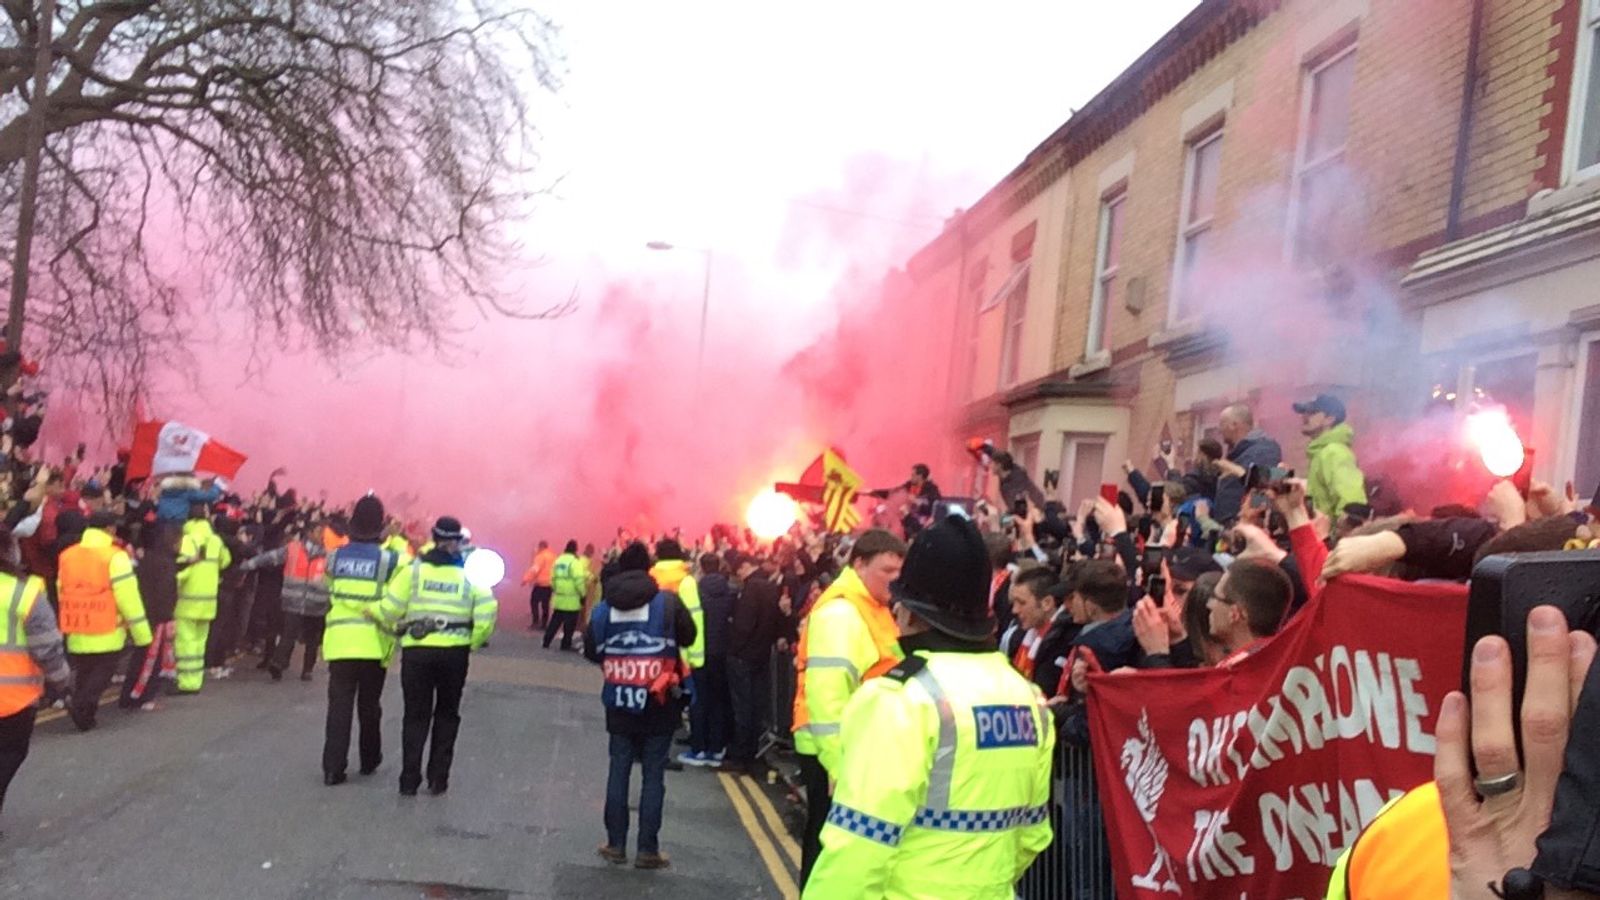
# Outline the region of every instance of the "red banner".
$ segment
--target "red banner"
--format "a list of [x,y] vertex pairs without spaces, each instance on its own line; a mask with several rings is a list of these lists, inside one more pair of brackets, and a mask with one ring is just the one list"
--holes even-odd
[[1119,897],[1321,898],[1325,895],[1333,863],[1390,798],[1431,779],[1435,721],[1442,697],[1461,682],[1467,592],[1464,586],[1414,584],[1359,575],[1335,580],[1278,635],[1253,654],[1225,668],[1092,676],[1088,707],[1096,772]]

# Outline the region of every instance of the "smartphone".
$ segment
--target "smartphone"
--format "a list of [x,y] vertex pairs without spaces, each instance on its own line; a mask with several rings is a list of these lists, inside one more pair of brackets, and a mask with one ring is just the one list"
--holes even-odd
[[1158,576],[1161,570],[1161,564],[1164,558],[1165,548],[1159,547],[1146,547],[1141,562],[1142,571],[1148,576]]
[[1165,498],[1165,488],[1164,484],[1158,483],[1150,486],[1149,497],[1147,507],[1151,513],[1155,513],[1160,512],[1164,506]]
[[1518,723],[1528,664],[1526,625],[1529,611],[1538,605],[1552,605],[1562,609],[1572,630],[1584,630],[1600,636],[1600,549],[1527,553],[1489,556],[1477,564],[1471,576],[1462,681],[1463,691],[1470,691],[1471,651],[1480,638],[1497,633],[1505,638],[1511,650],[1514,683],[1512,689],[1513,721]]
[[1165,602],[1167,587],[1166,579],[1163,576],[1155,575],[1148,578],[1146,582],[1148,596],[1152,598],[1156,603],[1160,604]]
[[1116,485],[1112,483],[1103,483],[1100,488],[1100,497],[1104,499],[1109,503],[1116,506],[1118,502],[1118,489]]
[[1029,514],[1029,509],[1027,497],[1018,497],[1013,501],[1012,514],[1018,518],[1026,519]]

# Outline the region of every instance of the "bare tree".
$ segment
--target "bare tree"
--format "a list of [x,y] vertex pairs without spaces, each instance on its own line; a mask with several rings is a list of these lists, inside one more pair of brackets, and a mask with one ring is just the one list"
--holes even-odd
[[[567,301],[532,306],[502,300],[492,283],[510,248],[500,227],[526,200],[523,175],[536,153],[528,99],[556,88],[560,61],[555,25],[533,11],[496,7],[488,0],[60,0],[44,114],[46,141],[27,321],[38,351],[104,399],[108,412],[126,408],[144,381],[149,362],[182,346],[185,295],[239,309],[275,341],[336,354],[353,347],[439,346],[463,302],[489,314],[545,316],[563,312]],[[0,227],[14,232],[38,24],[36,0],[0,0]]]

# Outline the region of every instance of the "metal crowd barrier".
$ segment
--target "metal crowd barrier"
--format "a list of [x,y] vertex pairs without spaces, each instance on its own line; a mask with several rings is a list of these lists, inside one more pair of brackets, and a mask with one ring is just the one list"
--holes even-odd
[[1026,900],[1100,900],[1114,897],[1108,846],[1089,749],[1058,740],[1052,775],[1050,816],[1054,837],[1052,844],[1039,855],[1018,886],[1018,895]]
[[791,750],[793,746],[791,731],[793,720],[793,705],[796,687],[793,651],[774,651],[770,657],[768,679],[769,693],[768,727],[759,743],[757,754],[758,758],[765,758],[775,749]]

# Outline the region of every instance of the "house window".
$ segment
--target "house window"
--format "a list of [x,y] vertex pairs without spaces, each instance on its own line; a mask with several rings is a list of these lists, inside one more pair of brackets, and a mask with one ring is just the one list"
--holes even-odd
[[1585,0],[1584,17],[1573,81],[1573,111],[1570,118],[1571,144],[1569,151],[1570,169],[1577,178],[1600,175],[1600,0]]
[[1201,303],[1195,275],[1201,273],[1215,251],[1213,230],[1223,134],[1219,128],[1191,142],[1188,146],[1174,289],[1174,301],[1169,320],[1176,322],[1190,317],[1197,312]]
[[1023,348],[1029,279],[1028,266],[1024,262],[1020,277],[1015,280],[1005,300],[1005,317],[1001,353],[1000,387],[1005,388],[1016,384],[1020,376],[1020,364]]
[[1120,190],[1102,200],[1100,210],[1094,285],[1089,312],[1088,333],[1085,351],[1086,356],[1093,355],[1107,348],[1109,314],[1119,271],[1120,253],[1120,239],[1123,228],[1123,215],[1126,199],[1126,190]]
[[1075,515],[1082,500],[1097,498],[1105,473],[1107,453],[1107,439],[1105,435],[1082,435],[1066,434],[1063,443],[1059,497],[1070,515]]
[[1307,70],[1302,89],[1301,140],[1297,156],[1291,214],[1293,243],[1291,250],[1295,259],[1316,263],[1327,261],[1331,255],[1330,236],[1340,211],[1341,183],[1350,122],[1355,70],[1355,48],[1353,44],[1323,58]]
[[1584,374],[1574,425],[1576,439],[1574,443],[1575,448],[1574,487],[1579,497],[1587,497],[1591,502],[1600,503],[1600,436],[1600,334],[1591,334],[1584,340],[1580,372]]
[[963,402],[969,401],[976,392],[977,384],[977,372],[981,346],[982,326],[982,316],[988,307],[986,301],[987,297],[983,290],[988,268],[987,259],[977,262],[967,274],[966,301],[972,311],[968,336],[967,358],[965,373],[967,394],[959,399]]

